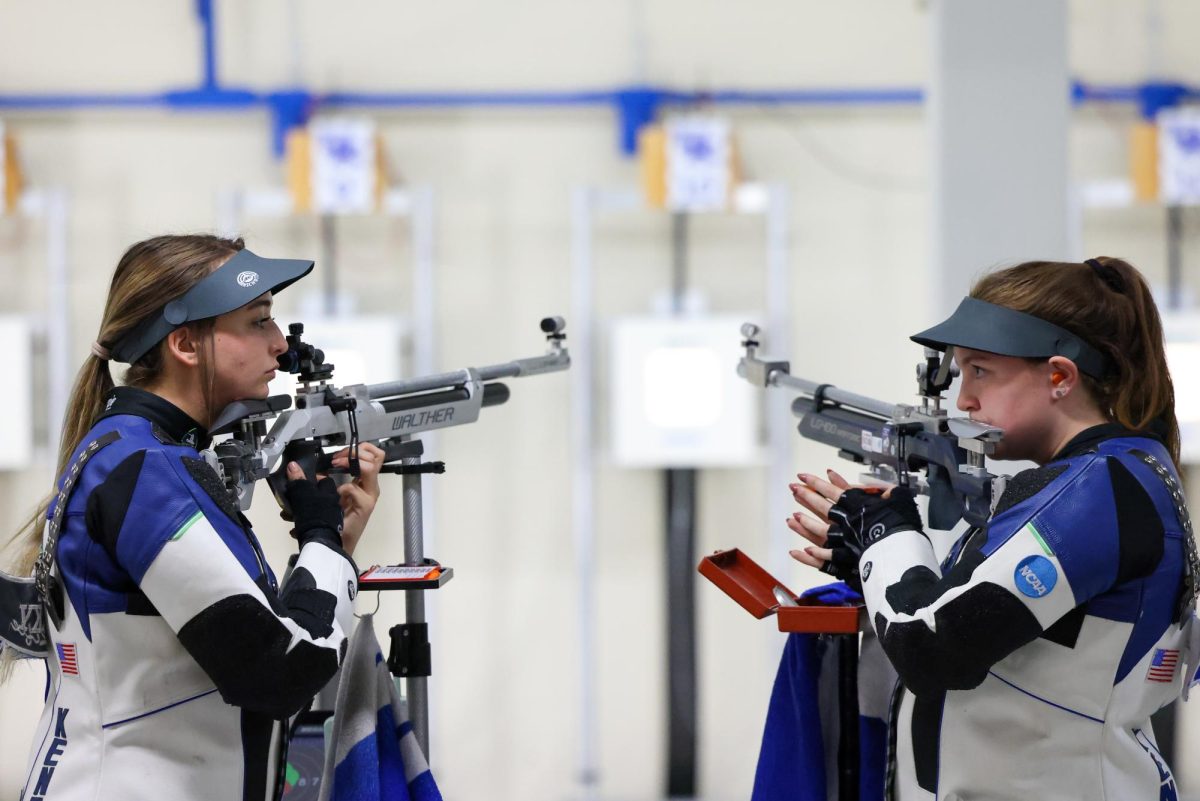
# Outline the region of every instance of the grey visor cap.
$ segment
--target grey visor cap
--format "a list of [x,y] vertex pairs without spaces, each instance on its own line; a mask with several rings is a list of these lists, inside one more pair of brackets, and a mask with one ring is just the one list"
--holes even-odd
[[123,363],[134,363],[175,329],[188,322],[214,317],[240,308],[267,292],[278,292],[308,274],[315,267],[312,260],[266,259],[244,249],[235,254],[219,268],[196,284],[182,297],[172,301],[134,329],[111,349],[112,360]]
[[966,296],[952,316],[942,323],[912,336],[913,342],[944,351],[948,346],[963,347],[1009,356],[1031,358],[1047,358],[1058,355],[1071,359],[1081,371],[1097,379],[1104,378],[1109,363],[1103,354],[1071,332],[1035,316]]

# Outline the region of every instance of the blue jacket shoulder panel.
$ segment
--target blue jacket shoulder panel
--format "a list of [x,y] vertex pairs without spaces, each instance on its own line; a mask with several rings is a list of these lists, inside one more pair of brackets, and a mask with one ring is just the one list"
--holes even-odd
[[1152,500],[1168,535],[1183,536],[1183,525],[1178,515],[1170,490],[1162,477],[1158,475],[1153,467],[1140,458],[1140,454],[1148,454],[1164,469],[1176,483],[1182,485],[1172,459],[1164,446],[1156,440],[1145,438],[1121,438],[1103,442],[1098,447],[1098,454],[1118,459],[1135,478]]
[[1084,454],[1069,461],[1061,472],[1040,491],[998,514],[989,522],[987,541],[983,547],[985,556],[993,553],[1019,530],[1031,525],[1047,548],[1057,556],[1079,603],[1111,587],[1117,575],[1118,551],[1118,533],[1106,460],[1096,454]]
[[101,420],[85,437],[81,448],[102,434],[116,429],[122,437],[95,454],[81,472],[68,505],[59,539],[58,562],[69,597],[84,621],[88,613],[125,611],[129,593],[135,593],[143,575],[167,541],[201,513],[210,522],[226,546],[253,579],[264,575],[274,583],[251,532],[232,516],[196,482],[184,459],[200,460],[196,450],[158,437],[149,421],[133,415],[119,415]]
[[[1079,603],[1101,595],[1122,581],[1147,575],[1160,562],[1163,527],[1170,531],[1180,529],[1168,490],[1152,469],[1130,452],[1138,448],[1170,463],[1164,448],[1155,440],[1139,437],[1121,437],[1103,441],[1089,452],[1040,468],[1057,472],[1044,488],[997,514],[989,524],[985,553],[991,554],[1020,529],[1031,525],[1047,548],[1057,556]],[[1144,523],[1145,532],[1129,530],[1129,505],[1136,505]],[[1130,492],[1125,486],[1119,499],[1114,488],[1118,483],[1118,471],[1137,483]]]

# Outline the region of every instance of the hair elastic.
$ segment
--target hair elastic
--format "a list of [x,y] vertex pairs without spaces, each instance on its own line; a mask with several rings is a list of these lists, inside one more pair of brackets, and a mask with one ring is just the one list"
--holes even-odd
[[110,350],[100,345],[98,341],[94,341],[91,345],[91,353],[101,360],[108,361],[111,359],[111,354]]
[[1126,288],[1124,280],[1118,271],[1110,265],[1103,264],[1095,258],[1086,260],[1084,264],[1088,265],[1107,286],[1115,292],[1122,294],[1125,292]]

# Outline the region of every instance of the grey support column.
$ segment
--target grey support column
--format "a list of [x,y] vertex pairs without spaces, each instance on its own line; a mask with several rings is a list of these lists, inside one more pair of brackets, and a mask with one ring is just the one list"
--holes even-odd
[[930,4],[933,58],[928,109],[933,149],[933,251],[937,286],[932,318],[951,312],[977,275],[996,265],[1031,259],[1069,259],[1067,138],[1070,110],[1070,85],[1067,60],[1067,13],[1065,0],[935,0]]
[[[405,565],[422,565],[424,561],[421,473],[402,475],[404,519],[404,545]],[[424,676],[408,676],[406,680],[406,693],[409,716],[415,736],[426,758],[430,758],[428,735],[428,678]],[[406,590],[405,594],[406,610],[406,624],[425,624],[425,598],[423,590]],[[402,459],[402,465],[409,467],[419,466],[421,460],[419,455]]]

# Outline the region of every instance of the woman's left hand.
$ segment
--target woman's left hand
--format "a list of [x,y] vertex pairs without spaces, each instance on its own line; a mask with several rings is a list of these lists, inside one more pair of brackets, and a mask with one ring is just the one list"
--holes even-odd
[[791,557],[804,564],[829,572],[828,565],[833,558],[833,550],[827,547],[831,523],[828,512],[850,486],[846,479],[834,471],[828,470],[829,481],[810,474],[798,474],[801,483],[789,485],[795,500],[812,514],[795,513],[786,522],[789,528],[813,544],[801,550],[790,550]]
[[[380,491],[378,478],[385,456],[383,450],[370,443],[359,443],[358,456],[360,475],[353,480],[339,485],[338,489],[343,516],[342,544],[347,554],[352,554],[375,507]],[[332,456],[332,466],[336,468],[349,469],[349,448],[345,448]]]

